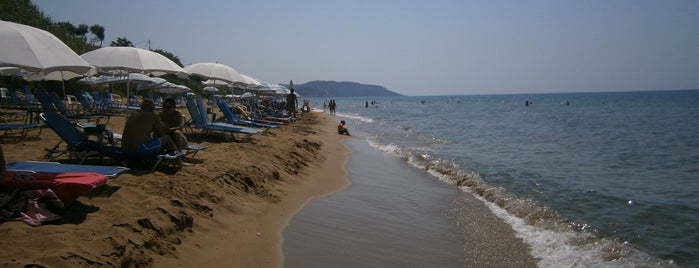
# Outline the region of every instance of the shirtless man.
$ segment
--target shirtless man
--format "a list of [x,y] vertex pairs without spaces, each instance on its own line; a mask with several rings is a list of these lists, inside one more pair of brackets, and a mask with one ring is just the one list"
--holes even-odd
[[122,148],[128,152],[135,152],[142,145],[153,141],[154,139],[159,138],[161,143],[160,149],[164,149],[169,153],[176,150],[175,144],[169,136],[165,134],[168,130],[168,126],[160,121],[160,117],[154,111],[154,102],[150,99],[144,99],[141,104],[139,111],[135,112],[127,118],[123,131],[122,140]]
[[163,102],[163,110],[159,114],[160,118],[162,122],[168,125],[168,129],[166,133],[172,139],[176,146],[178,150],[182,150],[182,148],[186,147],[188,142],[186,137],[182,131],[184,123],[184,118],[181,112],[176,109],[176,103],[174,99],[170,98],[166,98]]

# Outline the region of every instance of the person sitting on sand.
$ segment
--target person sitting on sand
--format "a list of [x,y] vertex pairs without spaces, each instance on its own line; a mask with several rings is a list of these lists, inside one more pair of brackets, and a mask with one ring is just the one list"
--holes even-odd
[[338,134],[345,135],[351,136],[348,130],[345,126],[345,122],[343,119],[338,126]]
[[[139,154],[138,150],[142,148],[147,149],[159,143],[160,150],[164,150],[170,154],[177,150],[176,146],[170,136],[166,135],[168,126],[160,121],[160,117],[154,111],[154,102],[150,99],[144,99],[141,104],[140,110],[135,112],[127,118],[123,131],[122,138],[122,148],[127,152]],[[145,154],[150,152],[142,152]]]
[[310,109],[309,100],[304,100],[302,107],[302,112],[310,112]]
[[166,133],[173,141],[178,151],[187,146],[188,142],[186,137],[183,132],[184,118],[181,112],[176,109],[176,103],[174,99],[170,98],[166,98],[163,102],[163,110],[159,114],[160,120],[168,126]]

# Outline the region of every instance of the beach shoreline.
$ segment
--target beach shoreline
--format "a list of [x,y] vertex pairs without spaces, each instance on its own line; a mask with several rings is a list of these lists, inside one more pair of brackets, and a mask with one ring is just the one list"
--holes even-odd
[[[218,135],[190,135],[190,141],[206,145],[208,149],[200,152],[180,169],[160,168],[156,171],[134,170],[109,181],[108,185],[91,194],[80,198],[67,209],[59,221],[37,227],[31,227],[19,221],[8,221],[0,224],[0,234],[4,239],[0,241],[1,263],[7,267],[33,265],[52,267],[82,267],[95,266],[118,267],[142,266],[165,267],[190,267],[201,265],[220,267],[234,264],[238,266],[283,267],[282,230],[294,214],[313,198],[340,190],[348,184],[344,167],[350,150],[341,143],[346,137],[335,134],[334,116],[324,114],[309,114],[292,123],[270,130],[269,134],[257,135],[248,143],[227,142]],[[40,139],[30,139],[14,143],[3,142],[7,162],[20,161],[44,161],[42,148],[51,148],[60,140],[51,129],[44,128]],[[107,127],[120,134],[125,117],[112,117]]]
[[[301,171],[293,182],[277,186],[281,192],[280,202],[269,202],[261,201],[249,203],[244,213],[229,212],[219,220],[218,229],[208,229],[201,234],[188,240],[177,248],[179,252],[175,257],[166,256],[156,258],[155,266],[170,267],[194,267],[202,265],[212,267],[224,267],[233,264],[240,267],[283,267],[284,260],[282,249],[283,240],[282,231],[288,224],[293,216],[297,213],[310,201],[314,198],[327,195],[341,190],[349,184],[344,166],[349,156],[349,149],[341,143],[345,136],[339,136],[333,131],[319,133],[315,137],[320,139],[323,145],[319,153],[325,157],[318,162],[312,163],[309,168]],[[323,117],[323,130],[334,130],[335,122],[329,117]]]

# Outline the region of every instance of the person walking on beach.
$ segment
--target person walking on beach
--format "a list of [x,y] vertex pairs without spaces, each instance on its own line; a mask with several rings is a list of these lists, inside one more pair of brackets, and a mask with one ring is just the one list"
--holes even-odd
[[294,92],[294,89],[291,89],[289,94],[286,97],[286,106],[288,113],[294,117],[295,118],[296,117],[297,97]]
[[166,98],[163,102],[163,110],[159,114],[160,120],[169,127],[166,131],[166,134],[171,137],[178,151],[187,146],[188,142],[186,137],[183,132],[184,118],[181,112],[176,109],[176,103],[174,99],[170,98]]
[[[123,131],[122,138],[122,148],[127,152],[137,152],[144,144],[146,149],[150,148],[164,150],[171,153],[177,150],[174,141],[166,134],[168,128],[166,124],[162,123],[159,116],[154,111],[154,102],[150,99],[144,99],[141,104],[140,110],[135,112],[127,118]],[[145,154],[150,152],[142,152]]]
[[342,135],[346,135],[350,136],[350,134],[348,130],[345,126],[345,122],[343,119],[338,126],[338,134]]

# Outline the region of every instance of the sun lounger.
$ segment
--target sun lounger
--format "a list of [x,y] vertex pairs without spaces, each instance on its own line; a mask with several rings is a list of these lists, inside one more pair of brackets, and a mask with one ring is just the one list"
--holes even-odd
[[0,123],[0,131],[4,131],[1,137],[6,138],[15,137],[20,140],[24,140],[26,138],[28,131],[34,129],[38,129],[37,138],[41,134],[43,123],[30,123],[26,124],[18,123]]
[[264,128],[265,130],[266,133],[269,129],[278,127],[275,125],[263,123],[247,120],[241,119],[238,115],[233,113],[231,109],[229,108],[227,103],[222,99],[218,99],[216,103],[222,113],[228,121],[232,124],[237,125],[241,125],[251,127],[255,127]]
[[13,162],[6,165],[6,169],[10,171],[36,173],[55,173],[78,172],[98,173],[106,176],[111,179],[115,178],[129,170],[128,168],[119,166],[109,166],[87,165],[64,164],[56,162],[28,161],[23,161],[19,162]]
[[186,101],[187,107],[190,113],[194,127],[201,130],[202,134],[209,132],[218,132],[223,134],[225,139],[228,140],[231,136],[234,140],[241,141],[249,141],[252,135],[260,133],[261,131],[257,129],[250,128],[224,123],[211,123],[206,115],[206,108],[201,97],[198,96],[198,100],[196,102],[191,96],[187,96]]
[[[144,163],[151,160],[155,162],[152,168],[152,171],[162,163],[168,163],[186,156],[181,152],[177,152],[173,154],[161,153],[159,141],[151,147],[135,152],[126,152],[123,148],[114,146],[107,146],[96,141],[90,140],[85,132],[81,131],[63,116],[57,113],[44,113],[40,116],[50,128],[61,138],[61,142],[53,148],[47,150],[46,158],[53,160],[59,155],[67,154],[80,160],[80,165],[89,157],[108,157],[121,162],[125,166],[131,162],[139,162]],[[58,148],[62,143],[66,143],[67,147],[64,151]]]
[[[73,114],[67,106],[63,102],[56,93],[52,92],[48,92],[42,89],[37,91],[37,96],[45,113],[54,112],[58,112],[68,119],[73,120],[78,126],[83,127],[95,127],[104,116],[100,115],[82,114]],[[86,120],[88,121],[93,120],[97,123],[92,123],[81,121],[79,120]],[[109,116],[107,120],[109,120]]]
[[68,205],[82,195],[107,182],[108,177],[104,175],[96,173],[79,172],[57,173],[43,173],[19,171],[13,171],[9,170],[4,173],[0,179],[0,191],[6,192],[18,189],[22,190],[33,189],[51,189],[62,202],[64,205]]

